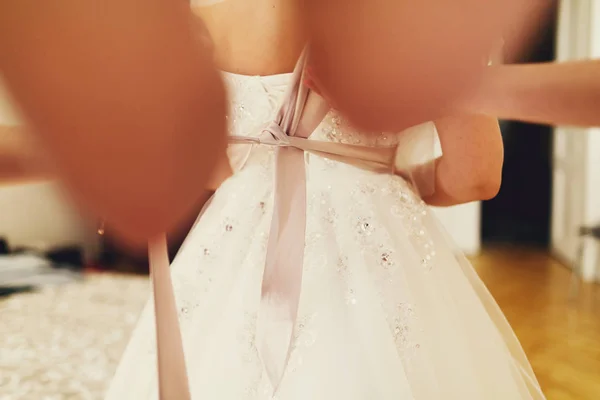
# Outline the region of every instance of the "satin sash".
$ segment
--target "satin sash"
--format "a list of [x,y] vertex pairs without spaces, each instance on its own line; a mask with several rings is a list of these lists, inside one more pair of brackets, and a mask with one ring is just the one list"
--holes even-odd
[[[329,111],[328,103],[302,83],[307,55],[305,51],[297,63],[287,95],[274,121],[270,123],[255,137],[231,136],[230,143],[249,145],[242,164],[247,160],[253,145],[275,146],[274,205],[261,292],[257,324],[256,341],[259,354],[275,392],[279,386],[289,360],[300,298],[304,257],[306,220],[306,176],[304,156],[306,152],[342,162],[370,171],[400,175],[412,183],[421,196],[433,193],[435,163],[432,158],[436,137],[435,128],[424,130],[418,127],[402,132],[399,145],[378,148],[312,140],[308,139]],[[165,237],[150,243],[150,261],[154,291],[160,400],[191,400],[176,306],[170,275]]]

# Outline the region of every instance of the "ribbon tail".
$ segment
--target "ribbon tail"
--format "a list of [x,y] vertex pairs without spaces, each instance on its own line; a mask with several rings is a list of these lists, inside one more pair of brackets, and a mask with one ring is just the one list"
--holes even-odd
[[149,243],[149,255],[154,295],[158,365],[159,388],[160,400],[191,400],[190,393],[177,311],[170,272],[166,237],[163,236]]
[[[257,324],[257,347],[268,376],[276,393],[284,374],[291,354],[299,306],[304,260],[306,221],[306,175],[304,151],[293,147],[280,147],[276,150],[274,186],[274,206],[265,267],[262,284],[261,298]],[[308,137],[317,126],[328,109],[321,102],[310,101],[308,114],[303,113],[309,97],[308,88],[301,83],[307,56],[305,50],[295,68],[288,96],[280,110],[271,131],[280,136],[279,141],[289,143],[290,138],[296,136]]]
[[293,336],[298,313],[304,258],[306,219],[306,175],[303,151],[293,148],[279,148],[276,153],[275,184],[275,200],[270,234],[267,251],[267,257],[262,284],[261,299],[257,323],[257,348],[275,392],[282,379],[291,353]]

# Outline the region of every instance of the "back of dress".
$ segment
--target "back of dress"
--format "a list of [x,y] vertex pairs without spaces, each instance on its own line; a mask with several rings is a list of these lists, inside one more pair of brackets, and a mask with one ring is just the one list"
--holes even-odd
[[[316,400],[377,398],[382,400],[456,398],[469,400],[544,399],[530,366],[509,324],[465,257],[459,254],[408,178],[393,168],[377,169],[403,159],[403,139],[431,135],[436,131],[431,122],[399,134],[369,134],[352,129],[335,111],[328,111],[309,139],[292,135],[293,115],[277,105],[298,94],[298,74],[263,77],[224,74],[231,94],[230,134],[245,155],[235,174],[221,186],[185,241],[171,268],[192,398],[249,399],[312,399]],[[151,301],[143,314],[109,392],[108,399],[158,399],[156,368],[153,308]]]

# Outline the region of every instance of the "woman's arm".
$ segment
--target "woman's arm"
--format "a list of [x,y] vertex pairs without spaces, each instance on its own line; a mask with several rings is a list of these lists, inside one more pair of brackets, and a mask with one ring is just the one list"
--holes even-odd
[[503,160],[503,145],[498,123],[495,118],[478,115],[463,115],[445,118],[435,121],[442,149],[443,155],[434,161],[435,165],[435,192],[431,195],[424,198],[427,203],[434,206],[449,206],[481,200],[486,200],[494,197],[500,189]]
[[457,109],[468,112],[497,116],[498,118],[556,125],[600,126],[600,59],[559,63],[530,64],[497,66],[489,68],[480,84],[472,95],[457,104]]

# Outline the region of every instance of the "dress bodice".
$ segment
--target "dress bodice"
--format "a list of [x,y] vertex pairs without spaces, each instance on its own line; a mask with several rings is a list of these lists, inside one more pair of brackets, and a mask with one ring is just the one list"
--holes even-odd
[[[273,120],[285,96],[288,86],[291,82],[292,74],[283,74],[268,76],[251,76],[228,73],[223,74],[230,101],[229,122],[229,131],[231,135],[246,136],[255,134],[259,130],[267,123]],[[352,126],[349,121],[334,110],[331,110],[326,116],[318,129],[311,135],[311,139],[322,141],[334,142],[375,147],[392,146],[397,144],[399,140],[399,134],[382,132],[372,133],[361,132]]]

